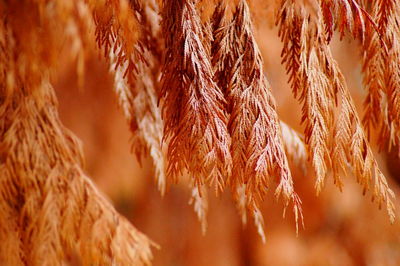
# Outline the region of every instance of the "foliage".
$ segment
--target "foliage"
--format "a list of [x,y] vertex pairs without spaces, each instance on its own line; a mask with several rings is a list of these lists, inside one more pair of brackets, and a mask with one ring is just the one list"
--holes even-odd
[[[342,190],[342,176],[350,172],[379,205],[385,205],[391,222],[395,219],[394,195],[376,161],[368,140],[371,131],[378,130],[381,149],[400,147],[400,46],[400,5],[394,1],[319,0],[311,1],[280,0],[276,4],[276,23],[283,46],[282,63],[286,68],[293,94],[302,106],[304,137],[280,120],[268,80],[263,70],[263,59],[257,44],[249,1],[151,0],[47,0],[12,0],[0,2],[0,166],[1,186],[0,261],[8,265],[60,265],[70,253],[77,252],[85,265],[130,265],[149,264],[155,244],[137,230],[110,205],[85,174],[80,142],[60,122],[55,94],[49,80],[64,39],[70,39],[74,46],[70,55],[77,58],[78,75],[84,76],[84,58],[94,40],[106,59],[114,79],[114,92],[133,136],[133,148],[139,160],[148,153],[152,158],[159,191],[163,194],[186,173],[190,176],[191,201],[205,232],[208,188],[213,187],[217,195],[229,189],[244,224],[250,213],[260,235],[264,240],[263,218],[260,208],[268,192],[273,190],[276,198],[282,197],[284,210],[291,204],[297,223],[302,223],[301,200],[295,191],[290,166],[315,175],[317,194],[322,192],[326,178],[332,175],[335,184]],[[367,96],[365,100],[365,116],[360,119],[342,73],[331,53],[330,44],[335,29],[344,37],[358,40],[362,59],[362,69]],[[309,160],[312,170],[306,168]]]

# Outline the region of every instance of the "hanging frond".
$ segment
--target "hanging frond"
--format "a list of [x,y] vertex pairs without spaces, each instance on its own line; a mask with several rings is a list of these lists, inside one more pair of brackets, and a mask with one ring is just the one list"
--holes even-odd
[[[19,11],[13,10],[13,2],[8,5],[1,3],[2,18],[0,23],[0,173],[2,186],[0,187],[1,215],[0,237],[1,245],[0,261],[2,265],[61,265],[68,254],[74,251],[78,253],[84,264],[108,265],[112,263],[138,265],[149,264],[152,255],[150,249],[154,244],[145,236],[139,232],[108,203],[82,171],[83,161],[81,146],[76,137],[63,127],[59,119],[55,94],[49,82],[48,74],[53,60],[46,61],[45,55],[58,54],[58,39],[64,35],[49,29],[43,42],[47,40],[46,53],[34,45],[42,32],[30,27],[49,24],[56,28],[65,23],[51,20],[54,14],[65,16],[43,6],[25,3],[21,4],[21,13],[27,8],[32,8],[32,12],[38,12],[36,20],[24,30],[19,23],[25,17],[18,17]],[[28,41],[32,47],[27,46],[23,41]],[[19,64],[20,60],[28,60],[24,63]],[[29,61],[30,66],[25,65]]]
[[[386,136],[389,140],[389,149],[393,146],[400,146],[400,67],[399,69],[400,61],[400,46],[399,42],[400,36],[400,6],[397,4],[390,15],[386,28],[386,40],[388,48],[388,52],[386,56],[385,83],[387,92],[388,104],[388,119],[389,131]],[[397,154],[400,156],[400,149]]]
[[208,200],[207,189],[203,186],[200,188],[194,184],[193,184],[191,192],[191,197],[189,201],[189,204],[194,206],[193,207],[195,212],[201,225],[201,229],[204,236],[207,230],[207,219],[208,205]]
[[305,175],[307,168],[307,149],[302,136],[297,132],[285,123],[281,121],[280,123],[285,151],[290,162],[303,172]]
[[200,186],[206,182],[214,185],[217,191],[221,191],[225,183],[224,176],[228,176],[231,168],[231,158],[229,150],[230,139],[226,127],[227,118],[223,108],[225,99],[213,80],[213,74],[210,60],[202,42],[203,38],[199,15],[195,7],[196,1],[188,0],[171,1],[164,1],[162,12],[162,30],[165,36],[166,52],[163,72],[161,77],[162,87],[160,94],[165,124],[165,138],[169,139],[168,150],[168,166],[167,175],[174,180],[186,168],[194,180]]
[[[7,202],[18,214],[17,226],[24,229],[19,233],[22,241],[20,253],[33,265],[43,265],[44,260],[48,265],[60,265],[68,250],[78,250],[84,263],[107,264],[113,262],[135,264],[148,264],[151,257],[150,241],[129,224],[129,222],[119,215],[97,190],[81,170],[82,160],[80,145],[76,138],[60,124],[57,113],[54,92],[49,83],[46,80],[33,96],[23,89],[16,91],[11,98],[1,101],[1,142],[2,152],[6,155],[0,169],[2,178],[11,186],[1,187],[2,201]],[[13,258],[1,257],[7,265]]]
[[[302,29],[308,29],[301,36],[315,36],[312,38],[304,41],[304,47],[308,47],[308,51],[300,49],[300,70],[308,63],[310,68],[303,73],[295,73],[293,80],[310,79],[314,77],[319,79],[323,78],[324,82],[314,82],[306,83],[303,87],[305,92],[316,91],[320,92],[327,91],[327,93],[316,98],[306,106],[306,110],[311,108],[311,114],[318,114],[317,119],[310,117],[305,121],[312,122],[318,121],[319,117],[327,117],[322,121],[331,121],[324,131],[320,127],[312,126],[313,130],[308,131],[306,127],[306,143],[309,144],[308,138],[311,139],[321,135],[326,137],[323,151],[331,158],[332,169],[335,183],[341,190],[342,186],[341,174],[346,171],[348,165],[358,182],[363,187],[364,193],[369,189],[380,206],[384,203],[392,223],[394,219],[393,191],[388,186],[386,179],[379,168],[368,142],[343,76],[332,56],[328,43],[328,39],[320,28],[322,15],[322,10],[312,15],[302,6],[297,6],[294,1],[282,1],[282,8],[279,17],[281,38],[286,44],[291,38],[293,43],[303,38],[291,35],[287,29],[294,25],[297,17],[298,21],[302,21]],[[317,194],[322,189],[322,181],[319,168],[320,164],[313,161],[317,176]],[[314,156],[319,156],[320,148],[314,147],[307,151]],[[333,125],[331,116],[334,112],[334,105],[337,105],[338,116]],[[319,101],[325,104],[329,104],[329,108],[319,108]],[[282,54],[288,54],[291,50],[285,45]],[[323,173],[327,175],[327,167],[322,167]],[[330,128],[333,128],[333,142],[331,138]],[[321,159],[317,161],[325,163],[327,159]],[[315,88],[315,84],[319,84],[320,88]],[[317,122],[317,126],[324,123]],[[292,81],[292,86],[297,83]]]
[[142,30],[142,26],[137,15],[140,10],[140,6],[137,1],[121,0],[103,0],[99,1],[95,0],[86,0],[94,18],[95,26],[95,31],[96,41],[98,45],[104,52],[104,57],[108,58],[110,53],[115,53],[115,68],[120,66],[126,64],[123,76],[135,79],[138,72],[137,62],[146,60],[142,54],[143,44],[139,41]]
[[354,38],[359,38],[362,42],[365,38],[365,34],[368,34],[367,27],[376,27],[375,23],[371,17],[360,5],[357,0],[318,0],[323,13],[323,22],[325,23],[326,35],[328,43],[331,39],[334,31],[336,28],[340,33],[340,38],[343,38],[348,31]]
[[[400,46],[397,41],[400,37],[400,22],[399,18],[400,12],[400,8],[392,1],[376,1],[370,4],[371,14],[376,21],[380,32],[373,32],[369,37],[362,47],[364,51],[363,58],[363,65],[364,81],[365,87],[368,92],[365,102],[365,113],[363,121],[369,132],[371,128],[375,128],[379,130],[379,143],[381,148],[388,145],[389,149],[400,144],[400,71],[398,67],[400,60]],[[381,39],[383,39],[386,45],[386,49],[382,49],[382,43]]]
[[[381,133],[387,131],[388,123],[385,118],[387,110],[387,105],[385,100],[386,96],[386,90],[384,89],[385,79],[385,56],[382,52],[378,33],[374,33],[367,37],[363,45],[364,48],[362,72],[364,73],[364,85],[368,93],[364,102],[365,110],[364,112],[363,123],[367,131],[368,136],[370,136],[373,129],[378,129]],[[380,139],[380,145],[383,146],[385,139]]]
[[317,178],[316,184],[317,194],[321,191],[326,177],[328,173],[328,169],[331,165],[330,148],[331,142],[330,129],[333,125],[334,89],[331,85],[325,72],[324,65],[320,63],[320,58],[324,56],[325,51],[323,43],[325,42],[321,21],[315,21],[315,18],[308,15],[304,7],[296,5],[295,1],[287,0],[289,1],[282,1],[281,9],[278,16],[279,34],[284,45],[282,52],[282,60],[286,67],[287,71],[294,95],[296,96],[303,105],[302,110],[302,123],[306,123],[305,132],[305,141],[310,158]]
[[253,34],[252,24],[249,10],[246,1],[240,1],[231,21],[226,18],[227,10],[223,3],[217,6],[213,16],[214,20],[214,40],[212,48],[215,73],[214,78],[225,93],[227,100],[227,109],[230,115],[228,128],[232,138],[231,150],[233,161],[233,170],[228,182],[231,186],[243,221],[247,220],[243,207],[243,202],[252,215],[261,236],[265,241],[265,236],[262,229],[263,221],[259,207],[270,185],[270,176],[277,176],[279,185],[276,190],[277,198],[282,192],[286,206],[292,200],[296,211],[300,209],[299,202],[293,200],[296,198],[287,159],[284,151],[280,126],[275,109],[275,103],[268,83],[263,72],[263,62]]
[[[229,87],[233,68],[234,68],[235,58],[239,57],[238,45],[237,44],[238,40],[235,37],[235,25],[232,20],[232,16],[229,20],[228,14],[229,10],[224,1],[220,1],[214,11],[212,18],[213,41],[211,47],[212,61],[212,65],[214,69],[214,79],[218,86],[226,96]],[[229,114],[232,111],[228,109]]]
[[[164,195],[167,183],[165,173],[165,160],[161,145],[164,125],[161,116],[161,111],[158,106],[157,87],[158,85],[157,78],[160,72],[160,59],[158,54],[154,47],[147,45],[143,48],[143,54],[147,62],[138,61],[137,63],[138,78],[129,78],[131,74],[125,75],[128,68],[128,61],[119,66],[116,54],[123,54],[122,47],[117,47],[116,51],[110,50],[109,58],[110,70],[114,75],[114,89],[117,96],[119,105],[123,112],[126,119],[130,124],[130,128],[133,136],[132,146],[139,161],[147,154],[150,154],[155,168],[155,172],[158,188],[163,196]],[[158,34],[158,29],[156,29],[158,5],[153,1],[148,1],[140,10],[143,31],[139,42],[146,43],[150,40],[155,39]],[[153,24],[151,20],[156,20]]]
[[[342,191],[346,173],[353,175],[365,193],[369,191],[379,206],[384,205],[392,223],[395,217],[394,194],[376,160],[367,139],[377,130],[379,147],[400,148],[400,4],[394,0],[324,0],[309,1],[281,0],[269,6],[276,9],[278,33],[283,45],[281,57],[294,95],[302,106],[304,137],[279,119],[274,98],[264,70],[262,57],[255,38],[254,19],[246,0],[45,0],[0,1],[0,265],[62,265],[71,254],[77,254],[83,265],[147,265],[152,257],[151,248],[157,246],[118,213],[84,173],[84,161],[79,140],[63,126],[58,116],[57,99],[51,83],[62,50],[69,51],[67,57],[75,62],[79,85],[83,86],[85,56],[96,43],[103,53],[114,79],[114,92],[132,133],[132,148],[139,161],[147,155],[151,156],[159,191],[164,194],[168,185],[179,180],[180,175],[189,174],[190,201],[205,233],[207,226],[208,190],[211,185],[218,195],[228,186],[244,225],[251,218],[261,238],[265,243],[264,220],[261,207],[268,192],[273,191],[276,199],[283,198],[284,214],[288,204],[292,204],[298,232],[298,220],[302,221],[301,201],[295,191],[289,164],[309,174],[309,163],[315,172],[317,194],[321,192],[328,176],[332,175],[334,184]],[[336,30],[342,39],[346,35],[358,41],[361,53],[363,81],[367,93],[363,121],[358,115],[344,77],[331,52],[330,43]],[[164,155],[162,144],[166,144],[167,149]]]

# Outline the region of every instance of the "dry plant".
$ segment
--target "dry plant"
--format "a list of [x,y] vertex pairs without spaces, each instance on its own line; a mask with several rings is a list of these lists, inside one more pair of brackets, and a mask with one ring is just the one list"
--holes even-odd
[[[74,44],[70,52],[77,60],[77,73],[83,78],[84,58],[94,40],[104,55],[114,79],[114,92],[132,133],[132,147],[139,160],[149,154],[153,162],[158,188],[162,194],[183,175],[188,175],[192,204],[205,232],[208,206],[207,191],[211,186],[217,194],[229,189],[245,224],[250,213],[261,237],[265,241],[261,208],[268,192],[272,190],[277,199],[282,196],[284,210],[291,204],[296,222],[302,223],[301,200],[296,193],[290,167],[299,168],[305,174],[315,174],[317,194],[322,192],[326,179],[331,176],[340,190],[343,186],[342,177],[350,172],[379,205],[385,205],[391,221],[395,219],[394,195],[374,156],[368,140],[371,132],[378,131],[380,148],[400,147],[400,45],[400,5],[394,1],[321,0],[307,1],[281,0],[276,4],[276,22],[282,42],[282,63],[286,68],[293,94],[302,106],[304,137],[280,120],[272,92],[263,68],[264,63],[256,41],[249,1],[151,0],[51,0],[47,1],[13,0],[0,3],[0,162],[1,190],[0,263],[8,265],[59,265],[71,254],[77,253],[85,265],[130,265],[149,264],[152,256],[151,249],[155,244],[137,230],[110,205],[84,173],[83,158],[79,141],[61,123],[58,117],[56,97],[49,78],[56,66],[57,56],[65,39]],[[368,93],[365,102],[365,116],[360,119],[343,75],[330,50],[330,42],[336,29],[342,38],[351,38],[359,42],[365,88]]]
[[[148,264],[152,256],[150,248],[154,244],[145,236],[139,232],[123,217],[119,215],[83,172],[83,160],[81,146],[75,136],[63,127],[58,117],[57,105],[54,91],[48,80],[50,68],[55,65],[52,57],[57,53],[57,39],[63,36],[55,30],[69,21],[62,21],[66,11],[69,16],[73,16],[75,6],[57,6],[61,9],[46,11],[43,3],[27,1],[23,4],[15,2],[1,4],[1,59],[0,122],[1,145],[1,216],[0,239],[2,240],[0,262],[4,265],[61,265],[68,255],[78,253],[84,265],[133,265]],[[39,41],[42,37],[49,41],[46,45]],[[27,18],[31,24],[21,27]],[[36,30],[40,27],[47,29],[46,33]],[[50,54],[42,53],[49,48],[53,48]],[[57,23],[54,26],[52,20],[55,13]],[[37,40],[37,46],[30,42]],[[42,58],[45,54],[51,58]]]
[[[379,205],[385,203],[391,220],[394,221],[394,205],[392,201],[394,194],[388,186],[386,179],[379,168],[368,143],[343,76],[331,54],[328,44],[331,38],[332,27],[339,27],[342,36],[347,30],[363,42],[365,37],[368,33],[375,34],[375,24],[356,2],[339,1],[331,3],[322,1],[321,6],[311,5],[299,5],[294,0],[282,1],[278,23],[280,27],[280,35],[284,44],[282,55],[287,68],[294,93],[303,103],[303,114],[302,121],[306,122],[305,139],[317,177],[316,188],[318,194],[321,190],[330,165],[332,169],[335,183],[341,190],[342,184],[340,178],[341,172],[345,173],[348,166],[364,189],[364,193],[370,189],[370,184],[374,179],[373,198],[377,200]],[[338,9],[338,13],[325,17],[326,32],[323,28],[324,22],[323,14]],[[336,121],[332,116],[338,108]],[[368,21],[370,33],[366,31]]]
[[[213,61],[217,62],[215,67],[217,70],[216,75],[219,84],[223,84],[227,102],[227,109],[230,115],[228,127],[232,140],[231,150],[233,161],[233,168],[232,175],[228,177],[227,183],[232,187],[236,201],[245,202],[246,208],[252,212],[256,223],[263,238],[265,238],[262,227],[262,217],[259,210],[259,206],[270,186],[270,177],[275,175],[278,179],[278,186],[275,193],[278,198],[282,193],[286,204],[292,199],[295,205],[296,221],[300,206],[300,201],[294,192],[292,179],[284,148],[274,101],[269,85],[264,75],[262,58],[254,38],[250,14],[246,1],[240,1],[231,21],[226,21],[224,7],[219,5],[214,15],[214,19],[220,24],[215,27],[214,56]],[[240,189],[246,190],[242,193],[238,193]],[[222,77],[223,71],[228,76]],[[232,38],[233,42],[226,38]],[[238,199],[243,196],[246,199]]]

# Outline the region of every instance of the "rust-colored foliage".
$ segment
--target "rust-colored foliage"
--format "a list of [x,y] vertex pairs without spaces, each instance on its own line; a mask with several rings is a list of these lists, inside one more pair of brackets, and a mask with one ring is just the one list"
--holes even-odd
[[228,184],[233,188],[235,200],[239,202],[244,202],[245,206],[252,212],[261,233],[262,230],[262,219],[259,214],[259,206],[270,186],[270,177],[275,175],[278,179],[278,186],[275,193],[277,197],[282,193],[286,205],[292,200],[295,205],[295,213],[300,207],[300,202],[294,191],[291,175],[283,145],[278,118],[275,108],[275,103],[268,83],[263,72],[263,65],[262,58],[254,38],[249,9],[246,1],[240,1],[230,21],[226,21],[226,9],[222,4],[217,8],[213,17],[217,24],[214,30],[216,36],[213,44],[215,53],[213,59],[216,64],[217,71],[215,76],[218,84],[222,84],[227,102],[227,107],[230,117],[228,125],[228,129],[232,139],[231,151],[233,160],[233,167],[232,174],[228,179]]
[[195,1],[185,0],[179,1],[164,1],[163,6],[162,32],[164,32],[166,49],[164,66],[161,80],[162,84],[161,97],[163,108],[163,115],[165,122],[165,138],[170,138],[168,150],[168,174],[174,179],[186,169],[195,180],[196,184],[201,185],[206,182],[212,182],[218,191],[222,190],[225,182],[224,177],[231,170],[231,158],[229,150],[230,140],[227,130],[227,123],[226,113],[223,108],[224,98],[213,79],[213,73],[210,60],[207,55],[206,49],[203,44],[203,34],[199,14],[195,7]]
[[[296,222],[303,223],[302,203],[296,192],[292,172],[315,175],[317,195],[322,192],[327,178],[333,176],[334,183],[342,190],[344,175],[352,174],[365,192],[369,192],[379,206],[385,205],[391,222],[395,219],[394,195],[373,154],[368,138],[376,129],[381,149],[400,147],[400,5],[395,1],[320,0],[308,1],[282,0],[275,2],[276,24],[283,47],[281,56],[293,94],[302,107],[303,136],[281,121],[271,87],[264,72],[264,61],[258,46],[250,1],[157,0],[47,0],[13,0],[0,2],[0,219],[0,265],[60,265],[70,254],[78,254],[84,265],[130,265],[149,264],[152,256],[151,249],[155,244],[139,232],[108,203],[86,175],[80,144],[76,137],[64,127],[58,117],[57,102],[51,82],[52,71],[56,68],[58,55],[66,39],[72,43],[71,56],[76,58],[79,78],[84,79],[84,59],[95,43],[104,57],[114,81],[114,94],[132,133],[132,148],[139,161],[147,155],[151,157],[159,191],[164,195],[169,187],[187,175],[192,204],[205,232],[207,227],[208,191],[211,187],[219,195],[229,189],[244,224],[250,214],[264,242],[262,206],[270,191],[276,199],[282,197],[284,210],[291,204]],[[342,38],[355,39],[359,44],[366,95],[364,117],[360,119],[343,75],[332,54],[330,44],[336,30]]]
[[[330,20],[329,25],[339,25],[342,36],[347,29],[356,37],[360,37],[362,42],[367,32],[363,17],[364,11],[353,1],[351,5],[345,1],[335,2],[336,8],[323,1],[321,7],[300,5],[294,1],[282,1],[281,10],[279,16],[280,34],[284,44],[283,53],[283,60],[286,64],[295,96],[300,92],[299,99],[304,103],[302,121],[306,121],[305,138],[317,177],[316,189],[320,193],[329,166],[332,166],[335,184],[341,189],[343,184],[340,178],[341,172],[346,172],[348,165],[362,187],[364,191],[371,189],[373,196],[378,202],[379,206],[385,203],[391,220],[394,221],[394,205],[392,201],[394,196],[372,153],[348,90],[343,76],[331,54],[328,44],[330,39],[330,29],[326,33],[322,28],[323,11],[328,8],[332,10],[340,10],[342,15],[345,9],[347,16],[339,15]],[[314,16],[310,16],[312,8],[317,8]],[[336,118],[332,117],[334,109],[338,109]],[[374,28],[369,26],[370,34],[374,34]],[[370,188],[370,183],[374,181],[374,187]],[[356,34],[360,27],[362,34]]]

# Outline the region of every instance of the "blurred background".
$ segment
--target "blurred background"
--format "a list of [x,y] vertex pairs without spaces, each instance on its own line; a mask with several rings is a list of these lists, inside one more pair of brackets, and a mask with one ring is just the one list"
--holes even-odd
[[[333,179],[328,179],[321,195],[316,196],[313,176],[293,169],[296,190],[302,200],[305,228],[300,230],[297,237],[293,214],[289,212],[282,218],[282,205],[270,196],[263,206],[267,242],[263,244],[251,221],[244,227],[228,192],[217,198],[209,192],[208,230],[204,236],[201,232],[201,227],[193,210],[193,206],[189,205],[190,191],[185,183],[171,186],[163,198],[157,190],[151,162],[148,158],[140,165],[131,151],[131,134],[113,93],[113,83],[105,61],[93,44],[92,52],[85,57],[84,79],[77,77],[77,61],[67,56],[67,51],[60,54],[58,70],[54,72],[53,83],[58,95],[61,121],[82,140],[86,158],[86,171],[103,193],[107,195],[119,212],[131,220],[134,225],[162,247],[154,252],[153,265],[177,266],[190,265],[228,266],[251,265],[400,265],[400,224],[398,219],[391,225],[385,211],[377,208],[376,204],[372,203],[369,195],[363,196],[362,191],[352,176],[343,177],[345,185],[342,194],[333,184]],[[301,109],[290,90],[284,68],[281,64],[280,53],[282,47],[268,9],[260,9],[256,22],[258,42],[265,61],[265,71],[273,90],[281,119],[300,132],[304,129],[300,126]],[[360,70],[358,44],[345,39],[340,42],[336,36],[332,42],[333,54],[338,62],[361,114],[364,95]],[[397,197],[397,217],[399,217],[400,179],[400,162],[395,155],[382,152],[376,154],[379,163]],[[64,49],[72,49],[67,42]]]

